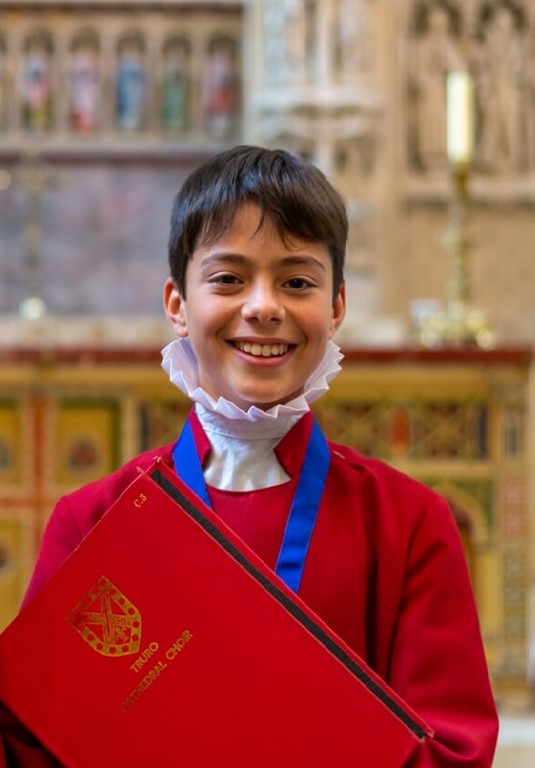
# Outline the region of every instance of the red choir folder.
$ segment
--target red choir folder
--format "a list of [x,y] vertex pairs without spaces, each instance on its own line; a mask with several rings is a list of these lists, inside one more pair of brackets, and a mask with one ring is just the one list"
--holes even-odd
[[258,557],[159,460],[146,473],[142,471],[47,584],[0,636],[0,698],[64,766],[75,768],[163,768],[219,766],[237,768],[322,768],[326,765],[400,768],[432,733],[427,724],[298,598]]

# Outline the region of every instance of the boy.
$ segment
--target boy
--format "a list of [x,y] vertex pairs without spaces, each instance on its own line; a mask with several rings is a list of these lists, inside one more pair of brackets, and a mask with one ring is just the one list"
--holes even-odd
[[[208,160],[186,180],[173,205],[169,246],[170,276],[164,286],[164,308],[178,338],[164,350],[163,365],[173,382],[196,402],[178,442],[135,458],[113,474],[60,499],[50,519],[26,599],[34,595],[136,475],[137,467],[148,467],[159,454],[270,567],[428,722],[436,733],[411,760],[410,768],[491,767],[497,732],[497,721],[468,574],[454,518],[445,501],[431,490],[378,461],[364,458],[352,449],[325,441],[311,414],[309,404],[327,390],[327,383],[339,369],[339,350],[331,340],[345,316],[343,265],[347,234],[345,203],[319,170],[287,152],[240,146]],[[309,504],[314,517],[303,552],[287,554],[284,532],[292,505]]]

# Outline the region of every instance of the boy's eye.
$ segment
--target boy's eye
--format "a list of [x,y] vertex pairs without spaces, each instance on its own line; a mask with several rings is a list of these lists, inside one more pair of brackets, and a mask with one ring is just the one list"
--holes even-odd
[[300,277],[295,277],[290,279],[285,283],[288,287],[293,289],[302,290],[313,286],[313,284],[310,280]]
[[231,285],[235,284],[239,282],[239,278],[235,275],[228,273],[220,273],[210,277],[209,282],[215,284]]

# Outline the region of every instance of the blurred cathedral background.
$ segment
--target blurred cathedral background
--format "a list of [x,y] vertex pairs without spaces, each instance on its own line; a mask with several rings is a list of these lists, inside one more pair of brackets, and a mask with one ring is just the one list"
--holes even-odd
[[[166,243],[171,200],[187,173],[211,153],[241,142],[285,147],[315,162],[346,196],[351,225],[346,274],[350,311],[338,339],[346,355],[345,369],[317,410],[329,435],[387,460],[444,492],[455,510],[472,575],[496,697],[504,714],[533,712],[535,677],[534,386],[532,350],[535,336],[535,0],[257,0],[197,2],[193,0],[91,0],[0,0],[0,629],[15,615],[29,576],[46,519],[59,495],[109,471],[140,450],[173,438],[188,407],[159,370],[159,349],[171,338],[161,311],[161,285],[167,275]],[[469,85],[470,102],[447,95],[452,74],[462,72]],[[524,766],[514,743],[504,765]],[[461,155],[447,128],[461,125]]]

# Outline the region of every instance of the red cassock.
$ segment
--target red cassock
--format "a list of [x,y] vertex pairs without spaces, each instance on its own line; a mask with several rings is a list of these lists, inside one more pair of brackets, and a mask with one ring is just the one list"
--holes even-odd
[[[433,729],[436,737],[425,742],[406,768],[491,767],[496,742],[498,724],[469,576],[455,519],[445,500],[430,489],[377,460],[365,458],[352,449],[329,442],[331,460],[324,493],[309,548],[299,591],[300,598],[413,708]],[[282,485],[251,492],[222,491],[209,487],[213,509],[268,566],[274,569],[313,420],[309,413],[289,432],[276,448],[276,455],[292,480]],[[50,517],[25,603],[40,589],[136,476],[138,468],[147,469],[157,456],[172,466],[172,444],[140,455],[116,472],[61,499]],[[35,768],[57,765],[38,750],[36,743],[3,713],[7,765]],[[190,420],[201,461],[205,461],[211,447],[193,411]]]

